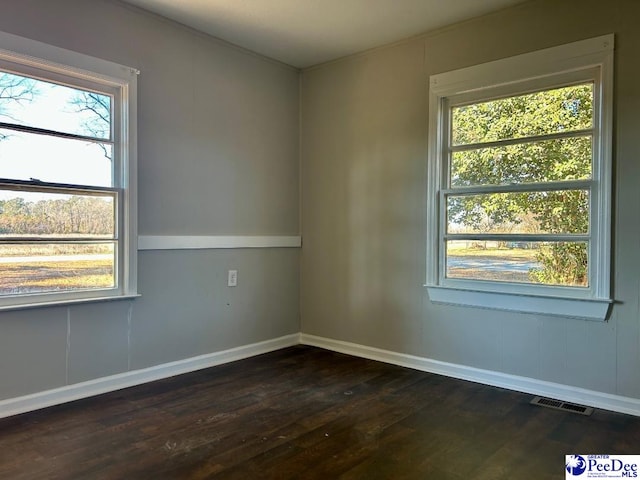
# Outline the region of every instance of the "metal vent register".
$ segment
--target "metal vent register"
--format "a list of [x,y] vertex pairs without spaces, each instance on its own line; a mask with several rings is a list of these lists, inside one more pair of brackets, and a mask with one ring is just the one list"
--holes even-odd
[[537,396],[530,402],[532,405],[536,405],[553,409],[575,413],[588,416],[592,414],[594,410],[593,408],[556,400],[541,397]]

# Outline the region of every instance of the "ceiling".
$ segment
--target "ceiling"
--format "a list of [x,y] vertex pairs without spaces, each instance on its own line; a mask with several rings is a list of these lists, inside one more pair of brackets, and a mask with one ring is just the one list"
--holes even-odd
[[171,19],[226,41],[299,68],[303,68],[404,39],[415,35],[520,3],[525,0],[178,0],[123,0],[128,3]]

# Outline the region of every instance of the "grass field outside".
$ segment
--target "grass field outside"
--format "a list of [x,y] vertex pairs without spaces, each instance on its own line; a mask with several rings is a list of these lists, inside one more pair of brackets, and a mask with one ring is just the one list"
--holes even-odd
[[536,258],[537,249],[503,248],[494,247],[484,248],[456,246],[458,248],[449,248],[447,252],[447,277],[452,278],[484,280],[509,282],[528,283],[534,282],[529,273],[532,269],[539,268]]
[[109,288],[114,286],[114,275],[113,260],[103,260],[90,260],[57,262],[53,261],[42,262],[36,261],[29,261],[22,263],[0,264],[0,278],[1,282],[0,291],[1,295],[48,292],[71,290],[101,288]]
[[67,255],[90,254],[107,254],[113,252],[113,244],[108,242],[95,244],[89,243],[79,243],[75,244],[65,243],[56,243],[54,239],[51,243],[34,244],[24,243],[0,244],[0,258],[9,257],[22,257],[45,256]]

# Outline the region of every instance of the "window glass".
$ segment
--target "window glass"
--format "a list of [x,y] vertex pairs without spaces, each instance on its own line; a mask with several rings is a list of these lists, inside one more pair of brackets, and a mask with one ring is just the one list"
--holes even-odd
[[112,288],[116,286],[115,267],[115,242],[85,243],[36,243],[0,244],[0,296],[95,289]]
[[589,129],[593,127],[593,83],[569,86],[456,107],[452,108],[452,142],[453,146],[491,142],[514,138],[519,138]]
[[492,193],[460,196],[450,195],[447,199],[447,233],[528,234],[589,234],[589,192],[585,190],[562,190],[560,191],[538,191],[515,193]]
[[99,194],[87,195],[41,192],[25,192],[5,190],[0,190],[0,242],[3,237],[16,237],[21,236],[49,238],[56,237],[60,238],[80,236],[84,237],[115,238],[115,194]]
[[0,178],[23,180],[37,179],[43,182],[109,187],[113,186],[113,147],[109,144],[89,142],[81,139],[73,139],[16,131],[5,129],[0,129]]
[[0,121],[18,125],[98,138],[104,140],[111,139],[111,96],[57,84],[0,70]]
[[[488,240],[484,241],[466,241],[458,240],[446,242],[446,277],[456,279],[477,280],[579,287],[583,288],[588,287],[587,242],[537,242]],[[554,268],[549,268],[550,263]]]
[[592,178],[592,136],[579,136],[534,142],[519,143],[503,146],[456,151],[452,153],[450,180],[451,186],[496,185],[574,180]]
[[[583,132],[593,127],[593,83],[589,82],[452,107],[450,111],[452,144],[448,170],[450,190],[446,195],[443,214],[446,218],[447,252],[446,277],[507,282],[572,286],[585,286],[588,267],[590,189],[560,187],[557,182],[566,183],[589,180],[592,175],[593,142],[591,132]],[[464,235],[492,235],[485,240],[475,242],[471,247],[456,251]],[[553,235],[579,235],[575,242],[558,241]],[[523,241],[513,235],[537,235],[536,241]],[[515,244],[527,245],[526,249],[503,248]],[[492,245],[491,250],[481,247],[479,252],[473,252],[474,247]],[[530,136],[546,135],[544,139],[531,141]],[[538,242],[540,236],[548,236],[547,240]],[[456,190],[464,187],[464,193],[456,194]]]

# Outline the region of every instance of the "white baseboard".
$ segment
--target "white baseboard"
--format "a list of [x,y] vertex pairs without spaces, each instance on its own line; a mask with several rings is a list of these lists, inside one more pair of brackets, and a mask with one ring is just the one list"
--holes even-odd
[[638,399],[605,393],[519,376],[481,369],[379,349],[367,346],[306,334],[300,334],[300,344],[318,347],[355,356],[411,368],[418,370],[521,392],[541,396],[592,407],[633,415],[640,416],[640,400]]
[[0,401],[0,418],[7,417],[114,391],[238,360],[300,344],[307,345],[432,373],[512,390],[627,414],[640,416],[640,400],[633,398],[610,394],[519,376],[454,364],[440,361],[307,334],[293,334],[278,338],[151,367],[118,374],[54,389]]
[[242,359],[299,344],[299,334],[293,334],[278,338],[208,354],[137,370],[127,372],[19,397],[0,401],[0,418],[7,417],[105,393],[210,367]]

